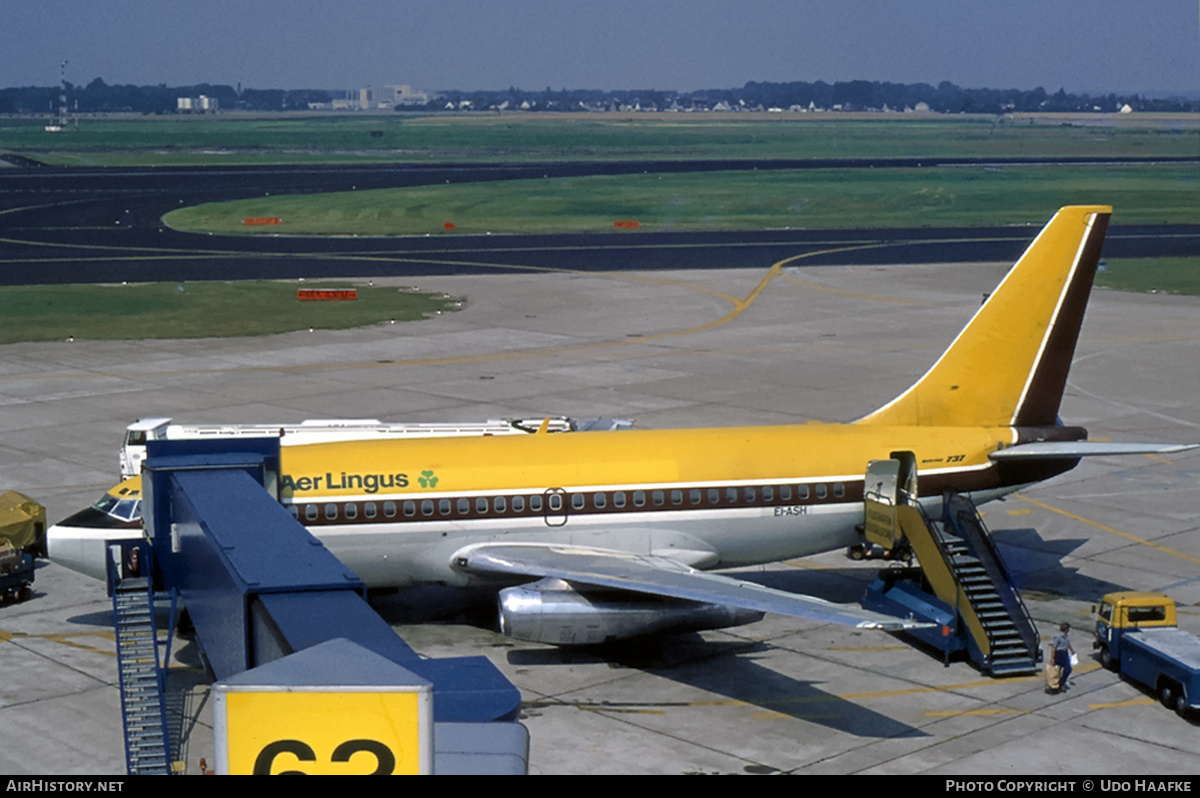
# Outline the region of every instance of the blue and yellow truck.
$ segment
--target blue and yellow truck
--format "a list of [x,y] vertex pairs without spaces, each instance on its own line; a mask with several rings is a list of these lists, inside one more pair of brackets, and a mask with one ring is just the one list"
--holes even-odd
[[1123,591],[1105,595],[1098,609],[1093,648],[1097,650],[1103,666],[1153,690],[1164,706],[1174,710],[1185,719],[1200,708],[1200,638],[1178,628],[1175,602],[1163,594],[1147,592]]

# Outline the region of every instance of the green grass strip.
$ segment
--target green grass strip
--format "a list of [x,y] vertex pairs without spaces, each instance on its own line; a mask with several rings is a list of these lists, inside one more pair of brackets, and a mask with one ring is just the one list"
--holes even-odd
[[325,115],[108,117],[83,117],[60,133],[44,132],[45,118],[0,118],[0,147],[60,165],[98,166],[342,162],[464,162],[576,160],[855,158],[950,156],[1142,156],[1195,155],[1198,137],[1194,115],[1171,115],[1161,118],[1139,115],[1083,114],[1009,118],[963,115],[895,114],[645,114],[599,113],[566,115]]
[[[250,281],[240,282],[200,281],[196,282],[113,285],[61,285],[0,287],[0,344],[31,341],[160,339],[256,336],[310,329],[347,329],[391,321],[404,322],[460,308],[462,300],[390,287],[352,285],[347,283]],[[297,288],[344,288],[357,287],[357,300],[302,302],[297,299]]]
[[1152,292],[1187,295],[1200,295],[1200,258],[1161,258],[1157,259],[1130,259],[1110,260],[1103,264],[1095,279],[1096,285],[1117,290],[1144,293]]
[[[456,234],[586,232],[614,232],[616,222],[637,221],[639,231],[956,226],[1044,223],[1060,206],[1072,204],[1113,204],[1120,224],[1194,222],[1200,165],[1116,165],[1112,166],[964,167],[934,169],[760,170],[680,174],[672,173],[520,180],[308,195],[274,196],[174,210],[164,220],[178,230],[233,234],[351,235],[368,236],[445,234],[449,223]],[[282,224],[268,227],[245,227],[243,218],[280,217]]]

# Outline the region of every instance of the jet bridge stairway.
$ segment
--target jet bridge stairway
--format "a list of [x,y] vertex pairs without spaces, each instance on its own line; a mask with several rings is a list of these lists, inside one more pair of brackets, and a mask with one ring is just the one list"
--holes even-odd
[[128,775],[165,775],[171,772],[164,690],[164,674],[159,665],[152,591],[148,577],[137,575],[139,556],[128,557],[128,552],[141,550],[135,543],[132,547],[114,546],[114,555],[121,557],[119,566],[110,559],[110,583],[112,591],[127,768]]
[[915,477],[906,488],[900,488],[900,479],[893,482],[895,490],[888,490],[888,481],[868,471],[864,532],[866,539],[896,554],[913,553],[920,565],[919,572],[885,572],[869,588],[862,604],[870,609],[895,615],[910,616],[937,623],[942,628],[918,632],[914,635],[947,654],[965,649],[971,660],[995,677],[1037,673],[1041,656],[1038,631],[1017,590],[1013,587],[1011,575],[970,498],[950,493],[942,497],[940,518],[931,519],[915,498]]

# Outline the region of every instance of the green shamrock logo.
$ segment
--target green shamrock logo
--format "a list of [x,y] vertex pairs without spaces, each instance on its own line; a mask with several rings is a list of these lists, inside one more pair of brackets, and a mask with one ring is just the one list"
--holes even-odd
[[436,486],[438,482],[438,478],[434,474],[433,470],[423,470],[418,481],[422,488],[432,488]]

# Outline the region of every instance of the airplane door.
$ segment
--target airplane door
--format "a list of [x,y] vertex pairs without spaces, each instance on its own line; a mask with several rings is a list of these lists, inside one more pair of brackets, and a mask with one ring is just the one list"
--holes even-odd
[[899,461],[894,459],[887,460],[874,460],[869,462],[865,477],[864,490],[864,496],[869,500],[889,505],[896,505],[901,466]]
[[880,546],[889,551],[900,544],[902,536],[896,519],[896,506],[915,503],[917,486],[915,455],[911,451],[891,452],[891,459],[869,461],[864,480],[864,536],[866,541]]
[[567,521],[567,494],[561,487],[546,490],[544,495],[545,507],[545,523],[549,526],[564,526]]
[[918,497],[918,479],[916,457],[912,451],[894,451],[889,455],[893,460],[899,463],[898,484],[898,489],[901,493],[896,497],[899,503],[914,504]]

